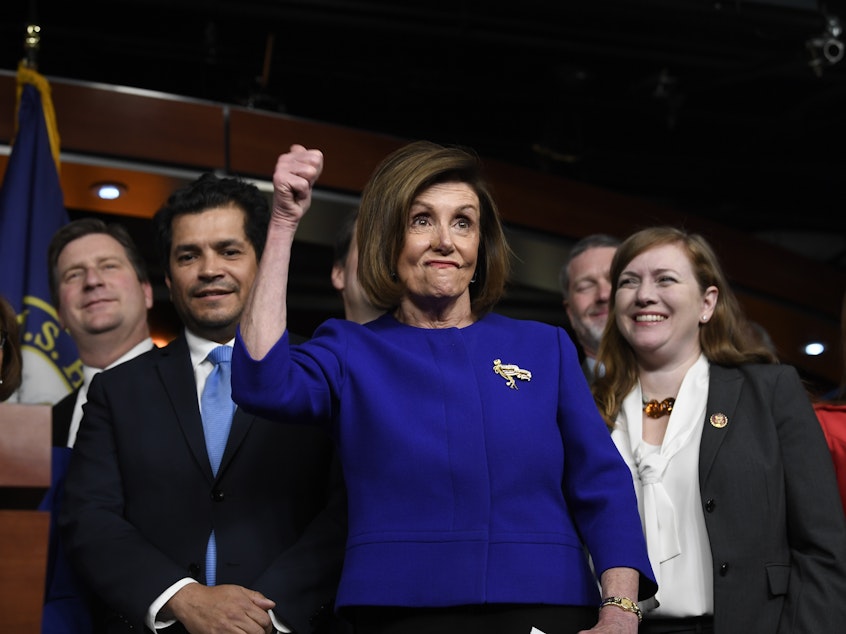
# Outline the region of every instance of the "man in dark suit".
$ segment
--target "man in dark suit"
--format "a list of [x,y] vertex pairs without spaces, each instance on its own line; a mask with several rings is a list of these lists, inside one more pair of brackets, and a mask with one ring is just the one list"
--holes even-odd
[[51,297],[62,326],[68,330],[79,352],[83,384],[52,407],[52,484],[39,508],[52,512],[42,627],[44,633],[62,631],[85,632],[91,627],[87,592],[66,560],[56,523],[66,470],[81,418],[88,387],[95,374],[133,358],[153,348],[147,318],[153,299],[146,263],[125,226],[92,218],[83,218],[66,224],[53,234],[48,249],[48,272]]
[[61,324],[69,332],[77,347],[82,364],[83,384],[53,406],[53,445],[57,447],[73,447],[90,381],[96,373],[135,357],[153,347],[147,319],[154,298],[145,262],[128,231],[122,225],[93,218],[83,218],[64,225],[52,236],[48,251],[48,267],[51,296]]
[[[334,448],[326,435],[312,428],[268,421],[235,410],[219,466],[208,453],[200,402],[213,367],[210,352],[221,345],[230,347],[261,256],[269,215],[267,199],[253,184],[208,174],[173,194],[154,217],[158,245],[172,302],[185,325],[184,333],[165,348],[157,348],[93,378],[67,479],[60,523],[72,563],[109,609],[101,628],[106,632],[127,632],[133,629],[168,627],[168,632],[326,632],[342,626],[331,614],[346,539],[346,498]],[[212,545],[216,546],[216,563],[207,559]]]

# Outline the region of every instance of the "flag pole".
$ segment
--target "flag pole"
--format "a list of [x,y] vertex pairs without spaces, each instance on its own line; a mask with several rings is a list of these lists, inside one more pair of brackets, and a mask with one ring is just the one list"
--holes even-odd
[[60,141],[49,83],[37,70],[38,66],[37,60],[41,39],[41,26],[35,23],[29,23],[26,27],[24,42],[24,56],[19,64],[17,76],[17,86],[15,116],[15,129],[16,133],[20,118],[18,110],[20,106],[24,85],[29,84],[33,85],[40,93],[50,147],[57,173],[61,173],[60,156]]
[[34,21],[27,24],[24,43],[25,53],[18,66],[14,137],[0,190],[0,268],[4,273],[0,278],[0,292],[14,307],[21,325],[23,380],[15,398],[22,403],[55,403],[82,384],[82,364],[72,338],[62,327],[51,297],[47,255],[52,234],[70,221],[64,203],[59,173],[60,141],[49,81],[36,70],[42,30]]

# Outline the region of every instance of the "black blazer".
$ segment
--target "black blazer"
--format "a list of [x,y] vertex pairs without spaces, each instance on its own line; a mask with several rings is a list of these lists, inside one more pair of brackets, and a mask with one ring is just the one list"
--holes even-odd
[[[104,631],[144,630],[143,620],[149,605],[169,586],[188,575],[204,583],[204,558],[208,536],[214,526],[218,552],[218,584],[239,584],[261,592],[276,602],[275,614],[298,633],[312,632],[312,624],[326,623],[340,574],[346,535],[346,496],[334,449],[327,435],[315,428],[268,421],[237,410],[217,477],[213,476],[206,451],[194,377],[186,340],[182,336],[164,348],[155,349],[94,377],[66,479],[60,523],[68,554],[79,573],[114,613]],[[174,632],[185,631],[178,623]]]
[[80,389],[78,387],[52,406],[52,446],[57,447],[66,447],[70,431],[71,421]]
[[711,364],[708,402],[700,452],[699,471],[701,498],[713,557],[715,634],[813,634],[842,631],[846,623],[846,524],[839,498],[832,462],[818,421],[795,369],[785,365],[751,365],[732,369]]

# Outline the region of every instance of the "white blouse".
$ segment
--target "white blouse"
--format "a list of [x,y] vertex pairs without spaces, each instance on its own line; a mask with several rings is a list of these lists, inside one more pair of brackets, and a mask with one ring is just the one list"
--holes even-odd
[[713,577],[712,560],[699,489],[699,452],[708,396],[709,363],[702,354],[683,379],[661,447],[648,444],[642,440],[642,391],[639,382],[625,398],[611,437],[631,470],[650,559],[659,587],[655,601],[644,602],[641,607],[655,616],[680,617],[713,614]]

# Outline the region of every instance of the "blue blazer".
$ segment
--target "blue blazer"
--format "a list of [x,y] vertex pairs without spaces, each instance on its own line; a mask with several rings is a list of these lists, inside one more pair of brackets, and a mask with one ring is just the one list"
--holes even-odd
[[238,334],[233,355],[233,398],[245,409],[262,416],[320,423],[337,439],[349,494],[350,530],[338,606],[387,605],[428,607],[488,603],[533,603],[597,606],[600,594],[583,546],[588,548],[597,572],[621,565],[641,571],[641,595],[646,598],[655,592],[631,478],[596,408],[573,345],[563,329],[536,322],[515,320],[492,314],[465,328],[423,329],[401,325],[389,314],[365,325],[330,319],[304,345],[289,347],[286,334],[261,362],[250,359]]

